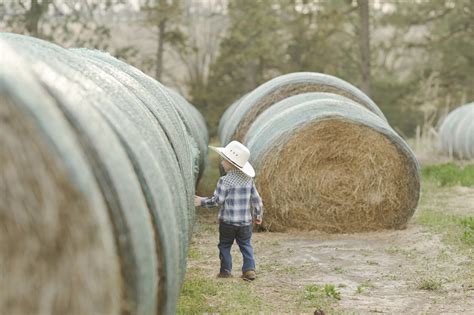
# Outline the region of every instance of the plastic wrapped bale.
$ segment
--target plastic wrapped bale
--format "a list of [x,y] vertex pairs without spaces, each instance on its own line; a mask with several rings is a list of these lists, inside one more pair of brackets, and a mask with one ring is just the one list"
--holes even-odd
[[0,40],[0,116],[0,219],[4,228],[0,229],[0,268],[2,272],[2,280],[0,284],[0,314],[119,314],[123,283],[113,232],[114,228],[109,218],[106,204],[88,161],[88,157],[81,149],[80,140],[57,106],[54,99],[44,90],[16,52]]
[[[179,293],[179,286],[184,278],[189,235],[192,230],[192,223],[193,217],[190,213],[195,207],[189,208],[187,202],[186,182],[192,182],[192,173],[188,174],[193,169],[188,165],[187,179],[180,175],[180,167],[173,146],[168,141],[168,136],[163,132],[158,121],[147,108],[159,107],[155,98],[151,97],[139,82],[110,63],[94,56],[104,55],[100,52],[81,49],[70,50],[85,59],[83,63],[88,77],[104,90],[113,93],[114,103],[112,108],[99,107],[105,116],[112,115],[116,111],[126,114],[125,117],[119,116],[109,119],[120,132],[122,121],[129,119],[140,134],[136,139],[132,138],[128,141],[131,153],[137,152],[138,156],[134,159],[140,162],[136,169],[147,191],[151,189],[156,191],[150,198],[149,206],[156,215],[156,222],[159,226],[157,231],[163,244],[164,257],[170,261],[163,261],[163,267],[166,272],[162,274],[164,288],[159,291],[163,294],[167,291],[169,303],[175,303]],[[160,181],[171,187],[171,191],[175,191],[175,204],[169,208],[164,208],[158,204],[160,197],[159,190],[162,185],[157,185],[158,180],[150,169],[150,164],[156,164],[162,168],[165,173],[165,179]],[[170,276],[176,274],[175,266],[179,266],[179,281]],[[147,161],[141,152],[145,150],[150,151]],[[144,149],[136,146],[141,143],[137,139],[144,142]],[[179,247],[174,243],[179,240]],[[180,215],[174,217],[175,212]],[[130,131],[124,130],[127,135]],[[179,138],[174,140],[179,143]],[[185,154],[191,155],[192,151]],[[194,196],[194,191],[189,192]],[[158,215],[167,217],[159,218]],[[177,246],[180,251],[175,251]],[[191,139],[185,139],[189,143]],[[171,283],[165,283],[166,279]],[[184,137],[188,137],[185,133]]]
[[[103,62],[104,70],[110,69],[111,66],[123,72],[115,72],[122,77],[120,81],[139,97],[158,122],[168,139],[178,164],[181,176],[177,179],[177,172],[173,171],[172,177],[176,177],[174,181],[184,181],[185,190],[181,189],[172,191],[180,191],[179,198],[186,198],[187,202],[187,207],[177,207],[177,209],[188,216],[188,222],[194,222],[195,210],[193,200],[195,188],[194,167],[197,156],[192,144],[193,140],[189,135],[177,109],[178,106],[166,87],[137,69],[125,63],[114,58],[108,54],[97,51],[85,49],[72,49],[72,51],[82,55],[98,62]],[[188,235],[189,240],[192,234],[192,229],[188,228],[188,224],[183,224],[181,228],[187,229]],[[135,84],[136,82],[146,90],[146,93],[141,94],[142,90]]]
[[447,155],[461,159],[474,159],[474,103],[469,103],[454,110],[446,117],[440,127],[439,133],[440,135],[440,147],[442,152]]
[[[173,209],[173,202],[169,185],[156,185],[157,182],[164,182],[164,171],[153,161],[150,150],[146,145],[132,119],[115,106],[117,102],[104,92],[104,86],[99,86],[81,71],[91,71],[91,65],[84,66],[85,60],[62,48],[39,40],[10,34],[2,34],[1,37],[7,40],[25,58],[41,81],[54,97],[59,107],[76,131],[84,150],[88,152],[89,160],[106,201],[114,228],[124,286],[120,308],[122,312],[140,314],[172,313],[175,307],[174,292],[179,285],[179,271],[172,273],[166,273],[167,269],[177,267],[165,264],[167,257],[157,226],[167,224],[174,234],[168,235],[170,246],[176,244],[171,251],[172,258],[179,254],[177,240],[173,244],[173,239],[178,239],[177,230],[173,220],[165,221],[170,215],[152,208],[153,203],[159,204],[159,209]],[[150,167],[145,175],[143,171],[145,164]],[[118,129],[115,120],[123,119]],[[165,284],[170,284],[170,292],[166,291]],[[110,113],[106,115],[104,108],[109,109]],[[171,261],[176,265],[178,257]],[[117,87],[108,93],[117,92]],[[150,185],[151,178],[156,182]]]
[[206,165],[208,149],[208,144],[209,140],[207,127],[204,118],[201,113],[182,96],[173,90],[172,89],[168,89],[169,94],[174,98],[178,112],[184,123],[188,132],[192,137],[196,143],[197,157],[195,165],[196,183],[199,181],[205,169]]
[[[408,146],[388,125],[386,121],[357,103],[334,99],[315,99],[291,106],[275,104],[262,114],[270,118],[265,121],[256,122],[249,131],[245,143],[251,151],[251,161],[257,170],[257,185],[264,201],[266,227],[275,232],[291,228],[306,230],[318,230],[333,233],[341,233],[403,228],[416,209],[420,193],[420,179],[418,162]],[[294,96],[292,101],[297,100],[302,96]]]
[[342,95],[364,106],[376,114],[384,120],[386,120],[383,114],[374,102],[360,90],[347,82],[338,78],[329,75],[318,73],[302,72],[300,73],[293,73],[277,77],[261,85],[247,95],[236,105],[234,110],[228,115],[223,123],[222,132],[220,136],[221,142],[224,145],[233,140],[237,140],[242,141],[250,126],[258,115],[273,104],[283,99],[294,95],[311,92],[325,92]]
[[229,106],[225,111],[221,117],[218,127],[218,133],[219,139],[222,144],[226,142],[224,130],[227,124],[229,119],[240,103],[248,94],[246,94],[240,98]]

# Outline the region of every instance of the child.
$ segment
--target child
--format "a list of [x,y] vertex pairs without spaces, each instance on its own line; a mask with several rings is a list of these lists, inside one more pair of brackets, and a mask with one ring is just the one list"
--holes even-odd
[[255,171],[248,161],[250,154],[249,150],[242,144],[237,141],[232,141],[224,148],[210,147],[222,157],[222,165],[227,174],[219,179],[216,189],[212,197],[206,198],[195,196],[194,201],[195,206],[212,207],[221,206],[218,217],[220,222],[219,227],[219,255],[221,263],[220,271],[218,277],[226,278],[231,277],[232,265],[232,259],[230,251],[235,238],[243,257],[242,278],[249,281],[256,279],[255,264],[251,242],[252,230],[252,214],[251,210],[254,209],[255,219],[256,224],[262,224],[262,209],[263,205],[261,199],[252,179],[255,175]]

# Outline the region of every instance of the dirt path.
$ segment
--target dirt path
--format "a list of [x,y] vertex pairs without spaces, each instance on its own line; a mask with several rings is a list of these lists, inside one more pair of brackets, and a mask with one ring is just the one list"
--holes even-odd
[[[273,233],[263,232],[254,234],[254,245],[259,279],[248,285],[248,289],[261,300],[257,310],[279,313],[311,313],[317,309],[323,309],[327,313],[449,314],[474,314],[474,276],[473,249],[460,250],[458,246],[444,240],[446,233],[434,231],[417,223],[418,217],[427,211],[442,212],[450,204],[454,215],[474,216],[474,188],[449,188],[435,190],[425,194],[423,202],[406,230],[343,235],[333,235],[305,232]],[[200,209],[198,222],[191,249],[195,254],[189,257],[187,280],[192,281],[194,271],[209,276],[223,291],[242,282],[238,277],[231,279],[215,279],[219,264],[216,247],[218,234],[215,219],[216,213]],[[206,296],[205,302],[219,310],[219,306],[232,301],[222,301],[219,294]],[[333,285],[340,294],[340,299],[327,297],[322,289],[326,284]],[[242,261],[236,245],[233,249],[234,265],[234,274],[238,275]]]

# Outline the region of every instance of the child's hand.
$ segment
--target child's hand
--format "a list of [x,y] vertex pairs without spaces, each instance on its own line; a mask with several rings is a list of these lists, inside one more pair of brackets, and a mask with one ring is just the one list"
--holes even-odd
[[201,200],[202,198],[198,196],[195,195],[194,198],[194,206],[197,207],[201,206]]
[[255,219],[255,223],[258,225],[260,225],[262,223],[262,219]]

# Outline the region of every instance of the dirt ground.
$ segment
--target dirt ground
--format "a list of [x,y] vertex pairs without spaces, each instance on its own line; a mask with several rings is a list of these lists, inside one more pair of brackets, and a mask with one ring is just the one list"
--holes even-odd
[[[253,240],[258,278],[248,285],[251,293],[260,299],[260,304],[253,310],[268,313],[312,313],[318,309],[323,309],[325,313],[354,313],[358,314],[375,313],[406,314],[474,314],[474,274],[473,249],[465,246],[460,246],[448,238],[449,228],[438,230],[421,223],[421,215],[429,218],[448,213],[463,217],[474,216],[474,188],[453,187],[425,189],[418,209],[405,230],[376,232],[359,234],[340,234],[336,235],[311,232],[298,232],[276,233],[264,232],[254,233]],[[188,260],[187,282],[197,273],[210,277],[223,291],[244,281],[239,278],[242,260],[237,245],[233,246],[234,267],[232,279],[214,279],[219,267],[217,244],[218,235],[215,210],[200,209]],[[333,285],[340,294],[340,299],[324,297],[312,298],[310,286],[322,288],[327,284]],[[205,303],[220,312],[219,305],[225,305],[218,294],[205,296]]]

